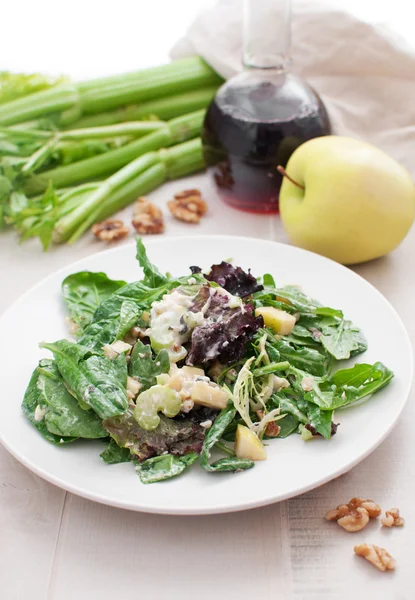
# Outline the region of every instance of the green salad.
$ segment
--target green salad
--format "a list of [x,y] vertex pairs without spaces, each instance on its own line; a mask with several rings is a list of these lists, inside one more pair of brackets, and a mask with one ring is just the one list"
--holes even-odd
[[342,311],[322,305],[295,286],[278,287],[271,274],[258,278],[227,261],[214,265],[205,273],[197,266],[191,266],[188,274],[178,277],[163,274],[149,261],[142,241],[137,239],[137,258],[144,274],[142,279],[133,283],[110,279],[103,273],[84,271],[70,275],[62,282],[62,293],[67,309],[72,341],[65,339],[40,344],[54,356],[42,359],[34,370],[21,405],[27,418],[49,442],[59,445],[82,439],[102,439],[106,445],[100,456],[107,464],[131,461],[143,483],[158,482],[181,474],[194,462],[208,472],[242,471],[253,467],[256,461],[266,459],[266,445],[296,432],[305,441],[320,437],[329,440],[337,431],[335,411],[373,394],[390,382],[394,374],[382,363],[358,363],[350,368],[342,368],[342,361],[364,352],[368,346],[362,331],[343,315]]

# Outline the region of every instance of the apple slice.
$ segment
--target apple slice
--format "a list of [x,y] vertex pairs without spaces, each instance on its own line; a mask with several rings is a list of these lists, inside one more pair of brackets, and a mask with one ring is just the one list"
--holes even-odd
[[254,461],[265,460],[266,458],[266,454],[265,449],[261,441],[256,434],[245,426],[239,424],[237,427],[235,442],[235,453],[238,458],[249,459]]
[[260,307],[255,310],[255,315],[257,316],[261,315],[263,317],[265,326],[269,327],[276,333],[282,335],[289,335],[292,331],[296,323],[296,320],[294,316],[282,310],[272,307]]

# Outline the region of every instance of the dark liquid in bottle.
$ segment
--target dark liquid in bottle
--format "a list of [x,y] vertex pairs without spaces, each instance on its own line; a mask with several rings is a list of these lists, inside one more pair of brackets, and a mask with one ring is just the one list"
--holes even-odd
[[219,193],[226,202],[238,208],[258,212],[278,212],[279,191],[282,178],[275,168],[279,165],[285,166],[290,156],[300,144],[310,139],[330,133],[330,123],[324,106],[314,90],[292,74],[282,74],[272,81],[250,82],[238,82],[237,78],[223,85],[207,110],[202,135],[205,158],[208,165],[213,165],[214,175]]

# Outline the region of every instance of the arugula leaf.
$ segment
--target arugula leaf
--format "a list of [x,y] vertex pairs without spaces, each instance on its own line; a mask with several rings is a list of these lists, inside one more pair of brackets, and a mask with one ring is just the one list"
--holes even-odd
[[70,317],[83,329],[92,319],[94,312],[103,301],[107,299],[120,288],[126,285],[126,282],[113,280],[109,279],[105,273],[99,272],[82,271],[70,275],[63,280],[62,285],[62,293],[69,312]]
[[323,322],[320,327],[322,334],[319,340],[330,354],[337,360],[347,359],[356,354],[363,352],[367,349],[367,342],[360,329],[348,320],[341,319],[334,325],[325,325]]
[[216,418],[212,426],[208,431],[205,438],[200,456],[200,464],[203,469],[211,472],[244,470],[254,467],[254,462],[246,459],[240,459],[236,457],[227,457],[219,460],[209,465],[210,453],[212,448],[221,438],[225,430],[230,424],[236,416],[236,409],[230,402],[229,405],[220,412]]
[[[120,366],[105,357],[91,354],[88,349],[79,344],[72,343],[66,340],[60,340],[54,343],[44,343],[40,345],[53,353],[60,372],[68,389],[77,399],[81,407],[90,407],[103,419],[123,414],[128,409],[128,399],[125,386],[120,381]],[[127,368],[125,355],[120,355],[119,359],[124,361],[124,370],[126,374]]]
[[263,275],[263,285],[267,287],[275,287],[275,281],[272,275],[268,273]]
[[319,316],[333,317],[336,318],[342,319],[343,317],[343,312],[340,310],[335,309],[327,307],[317,307],[315,310],[315,314]]
[[333,414],[333,410],[321,410],[316,404],[309,403],[308,412],[308,416],[310,424],[315,428],[317,432],[321,434],[325,439],[331,439],[331,431]]
[[327,371],[328,363],[328,356],[314,348],[305,346],[299,347],[292,345],[288,339],[278,338],[272,334],[269,330],[267,330],[268,340],[266,344],[266,348],[269,356],[271,357],[271,348],[279,352],[279,360],[284,361],[289,361],[292,366],[303,370],[310,374],[320,376],[324,375]]
[[137,250],[136,257],[138,261],[144,272],[145,277],[142,281],[144,285],[145,285],[151,288],[156,288],[160,286],[165,285],[170,279],[166,276],[161,274],[157,267],[150,262],[147,256],[146,250],[142,241],[141,238],[136,238]]
[[296,312],[307,314],[313,314],[317,308],[321,307],[321,304],[304,293],[296,286],[292,285],[288,285],[281,288],[265,288],[263,292],[273,295],[276,299],[280,301],[280,298],[287,301],[282,303],[286,306],[285,310],[291,309],[295,309]]
[[290,415],[295,418],[297,422],[300,422],[305,424],[308,422],[308,418],[306,414],[300,410],[295,399],[291,396],[287,396],[280,393],[272,395],[272,399],[274,399],[274,405],[277,400],[277,407],[279,406],[281,410],[281,413],[286,413]]
[[170,367],[169,355],[167,350],[161,350],[153,360],[151,346],[144,344],[138,339],[132,351],[128,368],[131,377],[137,377],[142,386],[141,391],[144,391],[156,384],[156,376],[169,371]]
[[198,457],[198,453],[192,452],[181,456],[177,456],[170,454],[155,457],[148,459],[141,464],[137,465],[136,470],[142,483],[147,484],[162,481],[180,475],[185,469],[196,461]]
[[356,364],[352,368],[340,370],[333,374],[326,384],[327,387],[333,384],[338,387],[329,408],[332,409],[343,407],[360,400],[365,397],[369,396],[388,384],[395,375],[382,362],[377,362],[372,365],[368,364]]
[[107,464],[117,464],[125,462],[128,462],[132,460],[132,456],[129,449],[118,446],[115,441],[112,439],[100,455],[103,461]]

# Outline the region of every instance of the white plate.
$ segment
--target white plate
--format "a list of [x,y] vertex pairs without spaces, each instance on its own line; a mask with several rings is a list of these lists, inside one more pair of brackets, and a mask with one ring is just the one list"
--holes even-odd
[[412,379],[412,350],[406,331],[396,312],[378,291],[352,271],[320,256],[289,246],[255,239],[223,236],[164,238],[146,241],[150,259],[162,270],[178,275],[187,273],[189,265],[199,265],[204,268],[228,258],[257,275],[270,271],[279,284],[301,284],[306,292],[328,306],[343,309],[346,315],[364,330],[370,349],[354,361],[364,362],[382,361],[396,373],[392,383],[365,403],[337,412],[335,420],[341,423],[337,434],[329,442],[319,438],[305,444],[298,435],[269,443],[267,460],[257,464],[254,469],[238,474],[208,474],[195,466],[182,476],[164,483],[142,485],[131,464],[106,466],[98,456],[104,444],[98,442],[81,442],[62,447],[49,445],[26,420],[21,411],[20,404],[31,372],[45,352],[38,349],[38,341],[52,341],[67,336],[60,286],[64,277],[79,270],[104,271],[111,277],[131,281],[141,278],[133,244],[102,252],[77,262],[45,279],[19,299],[0,319],[0,353],[2,402],[0,429],[2,443],[18,460],[43,478],[71,492],[105,504],[145,512],[188,515],[230,512],[264,505],[291,497],[316,487],[347,471],[374,450],[386,437],[396,422],[407,399]]

